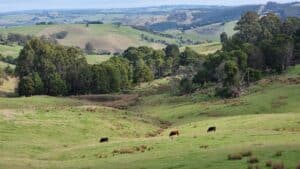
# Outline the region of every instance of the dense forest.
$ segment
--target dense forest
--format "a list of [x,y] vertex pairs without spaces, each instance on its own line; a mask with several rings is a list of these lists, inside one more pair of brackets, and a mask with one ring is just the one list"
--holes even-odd
[[261,76],[274,73],[282,73],[289,67],[300,61],[300,20],[296,18],[289,18],[282,20],[276,15],[271,13],[261,17],[257,14],[252,12],[248,12],[241,17],[236,26],[237,33],[233,37],[229,37],[223,32],[220,37],[223,46],[222,50],[207,56],[198,54],[189,48],[187,48],[181,53],[177,45],[169,45],[165,48],[161,50],[156,50],[149,47],[130,47],[119,56],[114,56],[109,60],[100,64],[94,65],[89,65],[83,55],[83,52],[79,48],[61,46],[46,39],[42,39],[34,38],[26,43],[19,56],[16,62],[17,66],[15,72],[20,79],[18,90],[19,95],[29,96],[34,95],[44,94],[56,96],[63,95],[93,94],[119,92],[127,89],[139,83],[153,81],[151,80],[172,75],[179,75],[182,77],[179,83],[179,94],[191,93],[197,89],[205,87],[211,84],[216,86],[216,94],[222,97],[239,97],[242,87],[251,82],[259,80]]

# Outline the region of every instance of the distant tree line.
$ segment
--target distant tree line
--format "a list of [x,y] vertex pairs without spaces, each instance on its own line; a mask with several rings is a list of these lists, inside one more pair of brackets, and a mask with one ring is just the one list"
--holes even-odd
[[262,74],[277,73],[281,73],[286,70],[289,66],[295,65],[300,59],[299,53],[300,49],[300,20],[297,18],[288,18],[283,21],[276,15],[271,13],[261,17],[256,13],[252,12],[246,12],[237,23],[235,28],[238,32],[231,37],[228,37],[226,33],[222,33],[220,37],[223,46],[222,50],[208,56],[201,69],[193,78],[193,82],[202,86],[208,83],[215,83],[220,84],[216,91],[217,95],[224,97],[236,97],[240,95],[241,86],[260,79]]
[[78,48],[70,47],[66,47],[41,39],[34,38],[25,45],[16,61],[16,75],[19,77],[18,94],[27,96],[45,94],[54,96],[63,95],[75,95],[82,94],[119,92],[139,83],[152,81],[153,79],[175,74],[180,64],[187,64],[194,61],[191,57],[180,53],[178,46],[174,45],[168,45],[164,50],[157,50],[147,47],[130,47],[120,56],[114,56],[107,61],[96,65],[89,65],[86,60],[82,51]]

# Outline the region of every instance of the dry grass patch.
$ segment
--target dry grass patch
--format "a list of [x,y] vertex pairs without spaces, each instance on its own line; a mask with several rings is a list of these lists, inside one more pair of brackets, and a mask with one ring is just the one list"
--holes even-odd
[[228,156],[228,160],[242,160],[243,156],[239,153],[235,153],[237,154],[229,154]]

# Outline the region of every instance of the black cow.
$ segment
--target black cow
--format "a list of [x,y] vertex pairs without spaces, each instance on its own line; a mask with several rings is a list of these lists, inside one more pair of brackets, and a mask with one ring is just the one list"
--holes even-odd
[[213,127],[209,127],[207,131],[208,133],[211,132],[216,132],[216,127],[214,125]]
[[169,133],[169,137],[175,136],[179,136],[179,131],[177,130],[173,130],[175,131],[172,131]]
[[109,138],[108,137],[104,137],[100,139],[99,142],[102,143],[110,141],[109,140]]

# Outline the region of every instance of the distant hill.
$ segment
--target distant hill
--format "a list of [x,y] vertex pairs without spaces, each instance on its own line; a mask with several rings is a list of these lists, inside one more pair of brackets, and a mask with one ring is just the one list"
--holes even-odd
[[[162,48],[164,45],[164,43],[176,43],[175,39],[164,37],[144,31],[138,30],[128,26],[120,26],[109,24],[89,25],[88,27],[84,24],[64,24],[62,25],[44,25],[24,26],[18,27],[4,28],[0,29],[0,33],[4,34],[13,33],[17,33],[26,35],[45,36],[50,37],[50,36],[60,32],[66,32],[65,37],[56,40],[61,44],[68,46],[77,46],[83,48],[85,47],[86,43],[91,42],[94,48],[99,50],[113,52],[121,52],[130,46],[140,46],[144,45],[149,46],[156,48]],[[142,36],[148,37],[149,39],[153,39],[153,42],[142,39]]]

